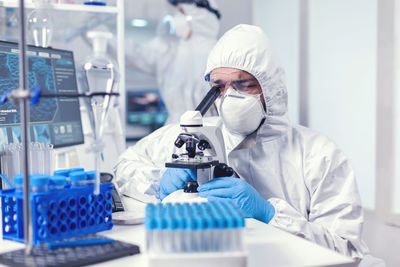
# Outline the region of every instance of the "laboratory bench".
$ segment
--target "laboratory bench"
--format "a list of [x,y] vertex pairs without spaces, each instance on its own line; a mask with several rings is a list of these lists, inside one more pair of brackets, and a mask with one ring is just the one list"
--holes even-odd
[[[357,266],[357,264],[350,258],[337,253],[331,250],[276,228],[272,226],[253,219],[246,219],[244,232],[244,242],[247,255],[247,267],[264,266]],[[135,244],[140,246],[141,253],[97,264],[95,266],[148,266],[148,261],[145,244],[145,228],[143,224],[137,225],[116,225],[110,230],[98,233],[99,235],[125,242]],[[24,244],[19,243],[7,240],[0,240],[0,253],[23,248]],[[124,198],[125,205],[129,202]]]

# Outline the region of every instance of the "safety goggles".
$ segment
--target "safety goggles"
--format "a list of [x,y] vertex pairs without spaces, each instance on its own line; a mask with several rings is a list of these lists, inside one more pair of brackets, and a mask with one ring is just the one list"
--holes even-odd
[[209,84],[211,87],[216,86],[220,86],[221,88],[221,92],[224,92],[227,88],[231,87],[238,92],[242,94],[254,95],[261,94],[262,92],[261,88],[257,80],[253,77],[245,77],[241,79],[239,79],[233,80],[229,78],[229,75],[223,75],[219,74],[217,75],[209,74],[207,75],[206,75],[205,79]]

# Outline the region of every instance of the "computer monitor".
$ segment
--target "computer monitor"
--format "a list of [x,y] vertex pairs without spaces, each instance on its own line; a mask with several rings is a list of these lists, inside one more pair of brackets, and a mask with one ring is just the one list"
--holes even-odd
[[144,90],[136,90],[127,92],[127,121],[128,125],[145,126],[150,126],[154,130],[159,127],[163,126],[168,116],[167,110],[158,90],[156,89],[148,89]]
[[[79,144],[84,144],[84,139],[81,120],[79,98],[40,98],[38,104],[34,105],[30,105],[29,134],[30,141],[53,144],[55,148]],[[64,50],[27,46],[28,63],[28,85],[30,90],[39,85],[42,89],[42,94],[51,93],[78,93],[75,66],[72,52]],[[15,89],[19,87],[18,44],[10,42],[0,41],[0,94],[2,94],[10,89]],[[8,101],[4,104],[0,106],[0,144],[9,143],[21,143],[21,134],[19,106]]]

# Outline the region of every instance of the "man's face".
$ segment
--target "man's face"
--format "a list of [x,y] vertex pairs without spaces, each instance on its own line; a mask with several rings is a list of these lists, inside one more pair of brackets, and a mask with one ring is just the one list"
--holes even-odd
[[210,80],[209,82],[211,86],[221,85],[221,92],[220,97],[224,94],[226,90],[230,88],[240,93],[251,95],[256,95],[260,94],[260,100],[265,108],[265,102],[261,87],[257,79],[248,72],[233,68],[227,68],[223,67],[214,69],[210,74]]

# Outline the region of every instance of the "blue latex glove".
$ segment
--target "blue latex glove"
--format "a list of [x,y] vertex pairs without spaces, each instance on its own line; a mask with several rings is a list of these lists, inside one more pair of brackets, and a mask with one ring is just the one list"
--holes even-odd
[[209,200],[222,200],[231,199],[243,214],[246,218],[253,218],[268,223],[273,217],[275,213],[274,207],[259,194],[253,187],[243,180],[237,178],[227,177],[223,177],[214,179],[198,187],[199,195],[208,199]]
[[197,181],[197,172],[194,170],[189,169],[173,168],[167,168],[162,177],[160,183],[159,197],[161,201],[162,200],[167,196],[172,193],[179,189],[183,189],[186,182],[192,180]]

